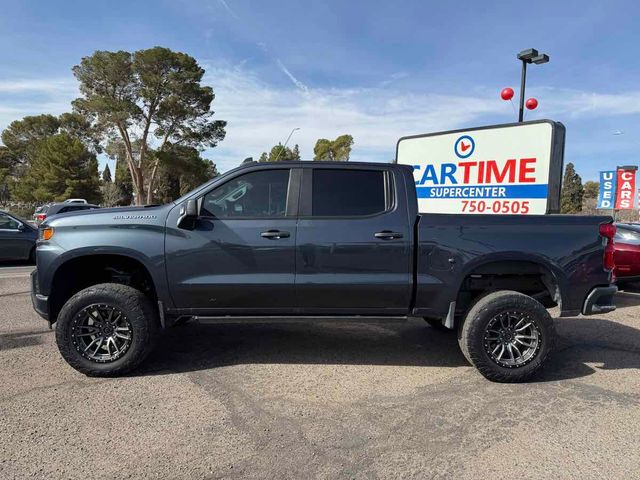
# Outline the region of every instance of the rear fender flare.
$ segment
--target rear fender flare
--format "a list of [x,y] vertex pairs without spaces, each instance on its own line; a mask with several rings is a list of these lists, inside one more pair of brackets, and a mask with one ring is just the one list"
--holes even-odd
[[[462,287],[464,280],[475,271],[483,267],[494,263],[507,262],[517,263],[522,262],[539,266],[551,274],[558,290],[558,305],[562,307],[562,302],[568,290],[568,280],[562,268],[555,263],[550,261],[547,257],[531,253],[513,252],[505,252],[497,254],[494,253],[480,256],[475,258],[465,265],[464,269],[460,273],[458,283],[455,292],[456,298]],[[451,302],[457,299],[452,297]]]

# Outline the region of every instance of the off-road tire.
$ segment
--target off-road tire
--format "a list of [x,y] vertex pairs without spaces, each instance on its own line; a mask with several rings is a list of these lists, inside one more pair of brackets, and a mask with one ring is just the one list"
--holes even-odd
[[[56,324],[56,340],[60,353],[70,366],[87,376],[98,377],[111,377],[123,375],[137,368],[152,350],[158,335],[159,327],[159,321],[157,312],[152,303],[143,293],[129,286],[112,283],[104,283],[89,287],[77,293],[68,300],[59,313]],[[74,344],[72,333],[73,318],[81,311],[92,304],[103,304],[112,305],[125,313],[133,333],[131,342],[127,350],[121,357],[107,363],[98,363],[83,356]]]
[[[492,381],[506,383],[514,383],[526,381],[538,372],[553,349],[556,336],[552,318],[540,302],[524,294],[513,291],[496,291],[482,297],[470,308],[458,333],[458,339],[461,350],[466,359],[486,378]],[[529,320],[535,324],[539,338],[539,347],[533,357],[523,365],[508,367],[502,366],[492,359],[485,346],[485,334],[488,325],[496,316],[505,312],[517,312],[527,316]]]

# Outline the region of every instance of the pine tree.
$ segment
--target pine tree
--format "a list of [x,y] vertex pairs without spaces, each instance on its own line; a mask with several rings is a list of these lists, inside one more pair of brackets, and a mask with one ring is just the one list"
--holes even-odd
[[593,181],[587,181],[584,185],[584,198],[597,198],[599,193],[599,186],[600,186],[599,182]]
[[30,168],[26,170],[23,179],[15,185],[15,193],[18,198],[29,201],[47,202],[45,201],[62,201],[68,198],[84,198],[91,202],[99,202],[100,198],[98,168],[98,164],[95,154],[91,153],[81,141],[65,133],[51,136],[40,142],[35,150],[30,155]]
[[561,196],[561,213],[578,213],[582,211],[582,205],[584,190],[581,178],[575,171],[573,163],[568,163],[566,167],[563,182]]
[[108,183],[112,182],[112,178],[110,169],[108,164],[107,164],[104,169],[102,175],[102,180],[104,183]]
[[259,162],[273,162],[294,161],[298,161],[301,159],[300,156],[299,146],[296,144],[293,149],[284,146],[280,143],[276,144],[278,145],[273,146],[269,153],[263,152],[259,158]]
[[319,161],[348,161],[354,141],[351,135],[346,134],[338,137],[334,141],[322,138],[318,139],[314,148],[314,160]]
[[297,144],[296,143],[294,147],[291,151],[291,160],[300,161],[301,159],[300,151],[299,149],[299,145]]

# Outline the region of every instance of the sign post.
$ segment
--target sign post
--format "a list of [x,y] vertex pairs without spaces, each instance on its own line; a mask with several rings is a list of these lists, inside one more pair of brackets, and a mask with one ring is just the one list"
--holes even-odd
[[413,166],[419,205],[420,213],[501,214],[535,214],[558,213],[560,206],[560,193],[563,163],[565,130],[563,124],[547,120],[491,126],[404,137],[397,142],[396,163]]

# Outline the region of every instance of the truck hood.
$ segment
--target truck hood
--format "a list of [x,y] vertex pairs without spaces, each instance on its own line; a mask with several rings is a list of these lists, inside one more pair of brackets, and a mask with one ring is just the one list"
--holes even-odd
[[71,212],[55,215],[46,219],[41,226],[51,226],[55,227],[66,226],[99,225],[132,224],[164,224],[167,213],[176,205],[172,204],[145,206],[105,208]]

